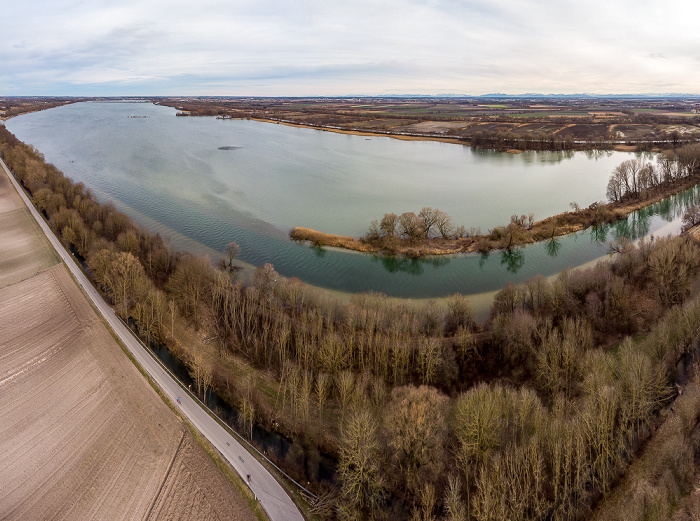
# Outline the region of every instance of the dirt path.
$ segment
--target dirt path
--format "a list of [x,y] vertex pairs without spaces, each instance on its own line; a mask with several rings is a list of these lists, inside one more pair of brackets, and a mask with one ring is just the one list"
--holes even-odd
[[183,423],[163,402],[116,343],[65,268],[56,258],[21,205],[19,198],[2,174],[0,178],[0,519],[146,519],[255,519],[243,498],[196,443]]

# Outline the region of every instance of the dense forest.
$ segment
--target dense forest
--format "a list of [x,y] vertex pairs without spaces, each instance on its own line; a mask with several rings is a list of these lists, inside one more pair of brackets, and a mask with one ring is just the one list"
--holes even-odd
[[[689,236],[619,244],[613,258],[590,268],[565,271],[552,282],[540,276],[520,285],[508,285],[496,294],[488,322],[476,325],[468,298],[458,295],[424,305],[392,299],[380,294],[357,294],[345,304],[294,279],[282,279],[269,264],[257,268],[250,283],[241,283],[232,267],[237,245],[230,245],[227,258],[214,265],[209,259],[174,251],[163,238],[139,227],[109,203],[101,203],[80,183],[73,183],[35,151],[0,126],[0,153],[59,237],[84,260],[95,283],[144,340],[166,346],[189,367],[200,393],[212,386],[239,408],[248,425],[258,421],[291,437],[309,455],[330,452],[338,461],[336,484],[319,483],[318,468],[291,458],[278,462],[295,477],[308,481],[321,498],[310,507],[318,517],[348,519],[582,519],[608,497],[674,402],[698,353],[700,246]],[[694,488],[694,461],[700,454],[700,440],[694,435],[700,415],[699,400],[683,408],[683,425],[667,465],[671,476],[639,494],[637,519],[663,519],[682,514],[683,500]],[[176,322],[213,341],[187,347],[178,339]]]

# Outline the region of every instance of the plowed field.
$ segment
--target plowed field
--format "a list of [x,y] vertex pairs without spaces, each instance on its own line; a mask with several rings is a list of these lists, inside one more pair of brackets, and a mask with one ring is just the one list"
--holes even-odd
[[179,418],[167,407],[121,350],[69,275],[30,220],[4,175],[0,173],[0,519],[255,519],[245,502],[193,439]]

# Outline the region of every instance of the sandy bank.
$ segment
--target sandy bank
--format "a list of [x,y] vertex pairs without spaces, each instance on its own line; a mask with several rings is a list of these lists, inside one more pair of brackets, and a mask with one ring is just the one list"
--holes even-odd
[[409,141],[432,141],[456,144],[465,145],[469,144],[463,140],[456,138],[405,135],[386,132],[377,132],[354,130],[350,130],[314,125],[308,125],[272,119],[246,117],[244,118],[232,117],[225,119],[232,119],[247,120],[270,123],[280,124],[292,127],[305,128],[326,131],[341,134],[345,134],[370,137],[385,137]]

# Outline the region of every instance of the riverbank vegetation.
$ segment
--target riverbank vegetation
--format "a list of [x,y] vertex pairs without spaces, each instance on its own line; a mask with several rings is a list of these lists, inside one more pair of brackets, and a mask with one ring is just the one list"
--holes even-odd
[[[240,409],[247,436],[257,421],[294,439],[294,449],[276,462],[319,494],[311,508],[319,517],[349,519],[582,519],[604,505],[652,435],[662,425],[698,354],[700,246],[689,236],[618,245],[615,257],[592,268],[564,272],[552,282],[540,276],[521,285],[508,285],[496,294],[489,320],[476,325],[468,298],[456,294],[439,303],[416,304],[375,294],[358,294],[344,304],[295,280],[284,280],[269,263],[256,269],[252,282],[244,285],[230,268],[237,249],[218,268],[208,259],[174,251],[162,238],[141,228],[110,204],[99,203],[81,183],[73,183],[32,149],[0,127],[0,152],[59,237],[88,263],[91,277],[143,339],[166,346],[187,365],[201,393],[211,386]],[[700,410],[691,403],[681,413],[684,431],[658,468],[675,487],[667,509],[657,515],[656,504],[640,492],[632,520],[670,518],[692,491],[698,473],[689,462],[700,456],[700,440],[696,434]],[[334,480],[321,480],[318,462],[323,451],[338,461]]]
[[56,97],[6,97],[0,99],[0,119],[4,120],[19,115],[61,106],[79,101],[84,101],[84,98]]
[[594,226],[616,221],[635,211],[690,188],[700,182],[700,143],[665,151],[660,155],[656,164],[639,159],[626,160],[614,169],[607,186],[608,203],[598,202],[582,209],[575,203],[571,204],[572,211],[535,221],[534,215],[512,215],[508,225],[496,227],[483,235],[480,229],[456,226],[451,217],[438,209],[423,207],[420,212],[386,213],[381,219],[372,222],[367,233],[359,238],[332,235],[306,228],[295,227],[289,232],[292,240],[309,242],[315,246],[333,246],[364,252],[372,252],[410,257],[475,252],[485,253],[495,249],[508,249],[525,244],[546,240]]

